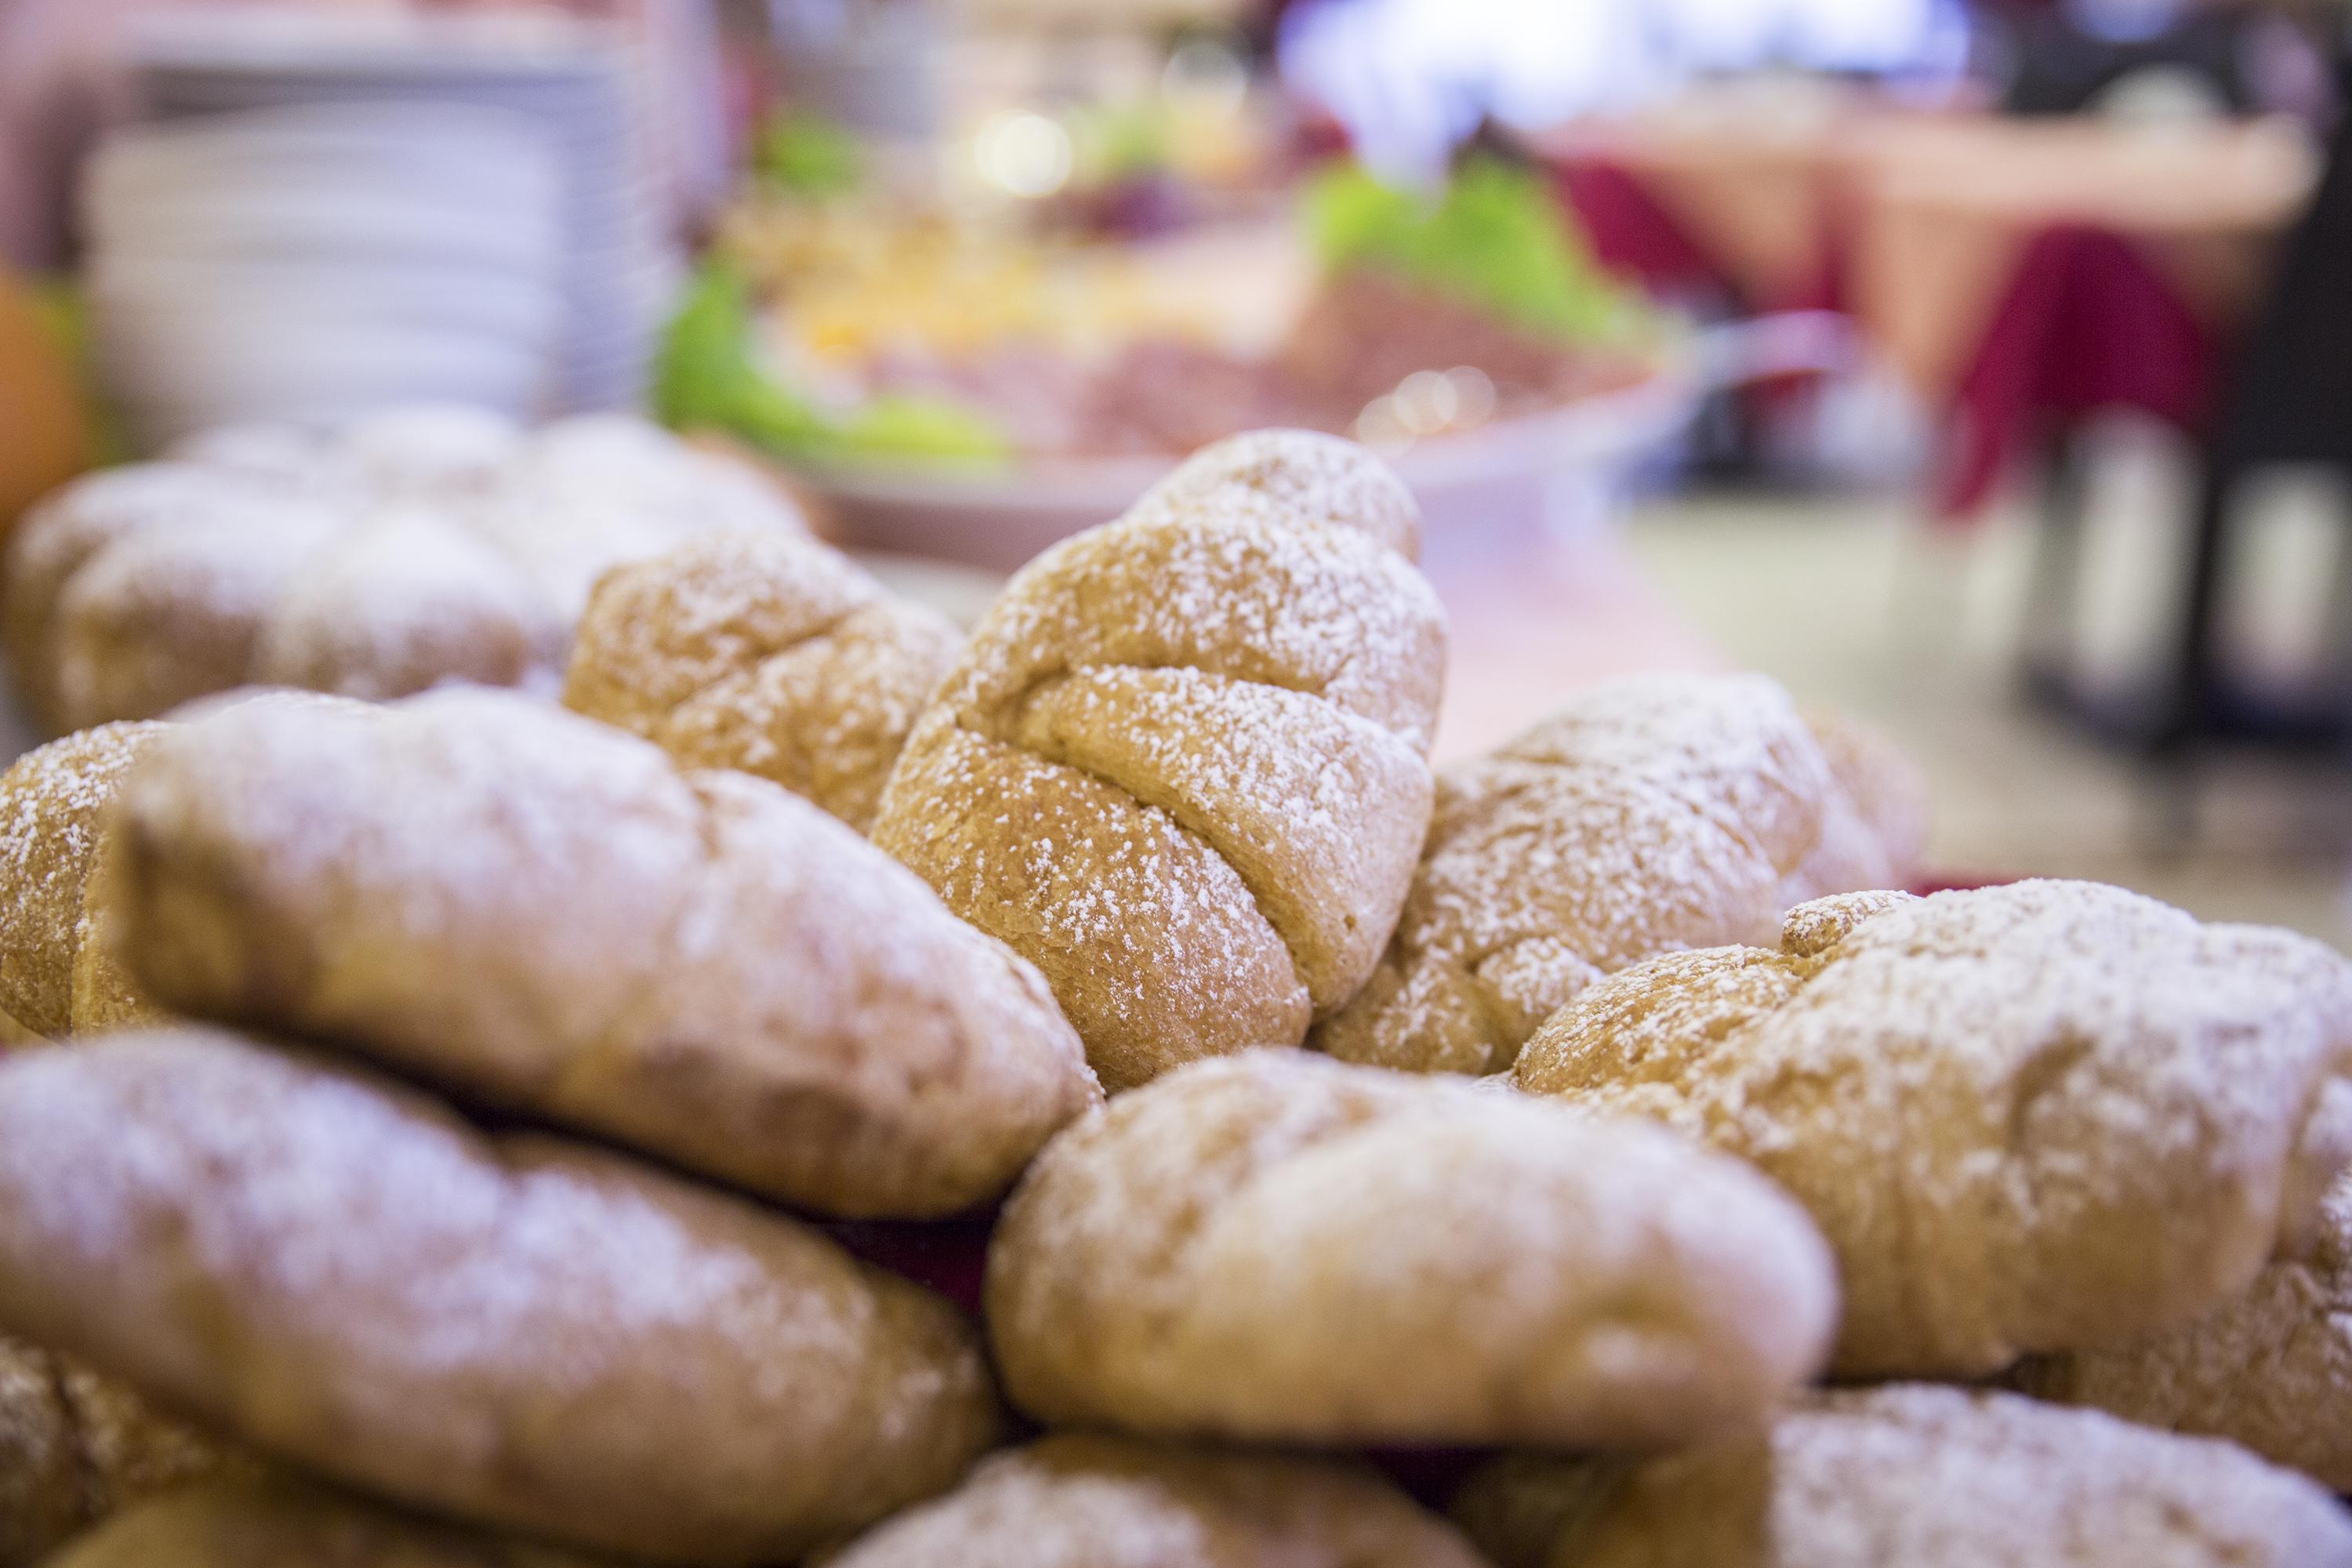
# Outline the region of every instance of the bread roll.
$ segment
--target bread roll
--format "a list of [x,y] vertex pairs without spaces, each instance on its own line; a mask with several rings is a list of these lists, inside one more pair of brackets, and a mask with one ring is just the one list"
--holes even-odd
[[132,1392],[71,1361],[0,1336],[0,1568],[29,1568],[68,1537],[122,1507],[218,1471],[251,1469],[250,1460],[232,1459],[220,1446],[152,1410]]
[[176,462],[131,465],[87,475],[55,491],[29,511],[8,538],[4,623],[8,663],[25,706],[44,729],[54,732],[74,728],[58,706],[55,630],[60,595],[75,573],[114,543],[159,529],[209,529],[257,512],[299,531],[310,509],[243,474]]
[[1984,1375],[2029,1352],[2108,1343],[2179,1327],[2241,1294],[2274,1253],[2307,1239],[2322,1192],[2352,1155],[2352,963],[2287,931],[2201,924],[2179,910],[2111,887],[2053,880],[1935,896],[1830,900],[1792,911],[1781,950],[1723,948],[1658,958],[1594,984],[1536,1034],[1517,1061],[1517,1084],[1604,1113],[1649,1115],[1757,1163],[1808,1206],[1839,1254],[1847,1309],[1836,1363],[1843,1376]]
[[1000,1195],[1046,1138],[1097,1097],[1080,1046],[1030,966],[952,916],[919,881],[809,804],[740,773],[679,773],[659,749],[618,731],[512,693],[452,689],[387,707],[261,699],[177,729],[127,780],[119,816],[122,866],[113,886],[126,956],[152,995],[174,1010],[331,1039],[488,1099],[628,1142],[691,1168],[828,1215],[919,1217],[949,1214]]
[[131,764],[167,727],[157,722],[121,722],[75,733],[23,755],[0,776],[0,1008],[32,1035],[47,1037],[152,1016],[152,1011],[114,963],[101,934],[111,920],[101,879],[92,876],[100,858],[102,819]]
[[371,415],[330,440],[271,426],[221,428],[179,444],[173,460],[112,470],[69,483],[35,510],[11,541],[2,632],[28,709],[51,731],[161,714],[189,699],[249,684],[297,685],[371,699],[395,697],[453,679],[551,689],[560,683],[571,634],[598,574],[716,527],[801,531],[793,506],[739,467],[692,449],[644,420],[612,415],[560,422],[528,438],[511,421],[462,406],[422,405]]
[[652,740],[685,767],[730,767],[759,774],[812,801],[862,832],[870,827],[881,789],[912,724],[954,659],[961,637],[942,616],[891,595],[844,555],[811,540],[772,532],[709,534],[654,559],[615,568],[599,581],[575,641],[563,697],[568,707]]
[[1315,521],[1294,508],[1240,503],[1227,486],[1195,501],[1157,506],[1064,542],[1015,576],[917,727],[885,792],[874,838],[926,879],[958,913],[1012,945],[1043,970],[1108,1088],[1129,1088],[1183,1062],[1263,1045],[1299,1044],[1313,1016],[1343,1004],[1370,973],[1402,898],[1428,816],[1431,780],[1426,760],[1444,673],[1444,613],[1424,580],[1371,532]]
[[2007,1394],[1917,1384],[1819,1394],[1779,1419],[1769,1431],[1642,1463],[1509,1458],[1475,1478],[1456,1501],[1456,1513],[1498,1568],[2339,1568],[2352,1562],[2352,1520],[2316,1486],[2224,1443],[2179,1437]]
[[570,623],[513,564],[455,521],[428,509],[386,512],[356,526],[320,552],[274,600],[257,630],[249,679],[257,683],[383,700],[405,696],[453,679],[494,686],[521,685],[562,661]]
[[950,1486],[998,1430],[985,1368],[966,1322],[935,1296],[862,1268],[807,1226],[614,1156],[541,1137],[486,1137],[416,1094],[213,1030],[114,1036],[90,1050],[26,1053],[0,1063],[0,1325],[84,1357],[218,1427],[341,1481],[437,1511],[602,1550],[691,1564],[772,1563]]
[[53,1358],[22,1342],[0,1337],[0,1568],[28,1568],[91,1521],[79,1440]]
[[1179,514],[1191,510],[1244,508],[1360,531],[1409,560],[1418,559],[1422,519],[1412,491],[1385,462],[1362,445],[1336,436],[1301,429],[1264,429],[1234,436],[1200,449],[1154,487],[1130,515]]
[[1192,1067],[1121,1098],[1049,1144],[1006,1208],[990,1256],[986,1304],[999,1365],[1014,1402],[1046,1423],[1112,1426],[1147,1434],[1336,1444],[1527,1444],[1619,1447],[1672,1444],[1758,1417],[1818,1369],[1834,1327],[1835,1292],[1830,1255],[1798,1208],[1749,1170],[1638,1125],[1604,1125],[1510,1092],[1347,1066],[1307,1053],[1271,1050]]
[[49,1568],[592,1568],[590,1558],[417,1517],[287,1480],[239,1480],[186,1488],[120,1515],[55,1558]]
[[1453,1529],[1367,1469],[1323,1460],[1148,1444],[1105,1436],[1058,1434],[987,1459],[957,1491],[885,1522],[828,1562],[828,1568],[1482,1568],[1478,1557]]
[[[36,625],[47,639],[32,668],[49,673],[49,689],[35,706],[57,728],[72,731],[118,720],[153,718],[194,697],[244,684],[249,679],[259,626],[272,605],[343,525],[336,512],[287,494],[257,489],[249,483],[194,486],[185,516],[157,510],[104,536],[83,556],[74,557]],[[46,541],[27,536],[26,551],[46,555]]]
[[2011,1374],[2017,1388],[2049,1400],[2094,1406],[2141,1424],[2233,1440],[2270,1459],[2303,1471],[2339,1496],[2352,1492],[2352,1177],[2339,1178],[2323,1203],[2317,1244],[2308,1258],[2273,1262],[2248,1292],[2185,1328],[2139,1342],[2027,1360]]
[[1771,940],[1785,908],[1823,894],[1902,883],[1918,847],[1922,820],[1916,780],[1885,745],[1843,720],[1811,726],[1781,689],[1763,677],[1667,676],[1626,679],[1597,689],[1500,750],[1441,773],[1432,828],[1393,939],[1364,992],[1316,1031],[1314,1044],[1342,1058],[1414,1070],[1484,1074],[1506,1069],[1542,1020],[1601,976],[1664,951]]

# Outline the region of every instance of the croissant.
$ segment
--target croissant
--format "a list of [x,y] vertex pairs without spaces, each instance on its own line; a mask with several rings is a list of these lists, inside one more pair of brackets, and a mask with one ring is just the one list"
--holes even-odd
[[1757,1164],[1809,1208],[1838,1254],[1846,1301],[1836,1368],[1845,1377],[1990,1374],[2022,1354],[2112,1342],[2183,1326],[2241,1295],[2272,1255],[2308,1239],[2322,1194],[2352,1154],[2352,964],[2318,943],[2284,931],[2200,923],[2157,901],[2098,884],[2048,881],[1915,899],[1894,893],[1825,900],[1791,910],[1780,950],[1723,948],[1661,957],[1596,983],[1537,1032],[1514,1069],[1518,1086],[1600,1113],[1649,1115]]
[[961,637],[942,616],[891,595],[844,555],[813,541],[772,531],[706,534],[656,558],[614,568],[599,580],[574,643],[563,697],[568,707],[652,740],[685,767],[729,767],[756,773],[807,798],[862,832],[869,828],[882,787],[914,721],[952,662]]
[[1664,951],[1771,940],[1785,908],[1826,894],[1902,883],[1922,835],[1918,784],[1903,760],[1848,720],[1802,715],[1780,686],[1759,676],[1630,679],[1596,689],[1497,752],[1449,767],[1439,775],[1432,827],[1393,938],[1364,992],[1315,1030],[1314,1045],[1345,1059],[1416,1070],[1482,1074],[1506,1069],[1539,1023],[1600,977]]
[[1499,1444],[1636,1448],[1672,1444],[1757,1419],[1818,1369],[1835,1326],[1835,1291],[1829,1253],[1800,1210],[1750,1170],[1638,1124],[1606,1125],[1509,1091],[1348,1066],[1308,1053],[1273,1049],[1191,1066],[1118,1099],[1050,1143],[1008,1204],[989,1254],[985,1304],[999,1366],[1013,1402],[1041,1420],[1161,1435],[1325,1444]]
[[171,1010],[332,1040],[487,1099],[627,1142],[686,1166],[800,1205],[843,1216],[921,1217],[952,1213],[1000,1195],[1046,1138],[1098,1096],[1080,1045],[1034,969],[950,913],[920,882],[834,819],[768,782],[735,772],[679,773],[659,749],[617,730],[510,692],[452,689],[380,708],[317,697],[254,700],[173,730],[126,778],[115,822],[120,863],[109,887],[125,960],[146,992]]
[[2352,1521],[2317,1486],[2223,1442],[2179,1437],[2006,1394],[1918,1384],[1816,1394],[1756,1435],[1639,1463],[1509,1457],[1472,1478],[1454,1510],[1497,1568],[1969,1568],[2028,1563],[2057,1568],[2340,1568],[2352,1562]]
[[2101,1408],[2138,1424],[2231,1439],[2277,1463],[2301,1470],[2340,1497],[2352,1491],[2352,1177],[2339,1178],[2323,1202],[2317,1241],[2309,1257],[2273,1261],[2244,1294],[2184,1328],[2130,1342],[2028,1359],[2009,1374],[2012,1385],[2040,1398]]
[[538,1136],[487,1137],[414,1092],[218,1032],[192,1028],[110,1037],[86,1049],[24,1053],[0,1063],[0,1325],[86,1359],[218,1428],[338,1480],[459,1518],[657,1562],[770,1564],[951,1485],[999,1429],[988,1376],[969,1325],[943,1300],[866,1268],[806,1226],[611,1155]]
[[1016,575],[917,725],[883,795],[874,841],[919,873],[960,915],[1010,944],[1043,971],[1108,1089],[1130,1087],[1183,1062],[1257,1046],[1299,1044],[1313,1016],[1343,1004],[1370,973],[1401,904],[1427,820],[1432,783],[1426,760],[1444,674],[1444,614],[1425,580],[1371,531],[1338,526],[1228,484],[1194,501],[1174,498],[1063,542]]

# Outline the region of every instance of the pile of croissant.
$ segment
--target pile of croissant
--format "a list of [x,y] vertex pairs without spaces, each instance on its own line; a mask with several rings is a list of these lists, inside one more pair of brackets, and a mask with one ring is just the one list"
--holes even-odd
[[2352,1250],[2352,962],[2289,932],[2210,924],[2112,887],[2046,881],[1914,897],[1920,790],[1883,742],[1757,678],[1653,678],[1600,688],[1494,753],[1432,770],[1446,637],[1408,491],[1367,452],[1331,437],[1267,431],[1204,450],[1126,515],[1040,556],[965,638],[803,537],[713,531],[600,580],[555,702],[456,686],[392,703],[250,691],[54,742],[0,781],[0,1563],[119,1568],[449,1568],[630,1563],[735,1568],[1784,1568],[2351,1566]]

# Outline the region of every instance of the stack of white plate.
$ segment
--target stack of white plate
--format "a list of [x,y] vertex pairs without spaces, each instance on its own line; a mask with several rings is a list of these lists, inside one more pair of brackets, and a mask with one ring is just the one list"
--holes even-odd
[[544,405],[554,384],[563,307],[562,180],[546,137],[534,122],[505,111],[391,105],[329,105],[255,111],[129,128],[106,141],[88,168],[82,197],[91,254],[86,278],[102,371],[136,437],[153,445],[209,426],[266,418],[335,424],[387,403],[431,399],[474,404],[520,417]]
[[169,123],[228,112],[303,106],[409,106],[442,115],[469,109],[500,111],[535,125],[554,154],[560,184],[561,302],[549,412],[624,408],[639,400],[656,333],[680,278],[681,263],[667,236],[635,94],[636,79],[628,47],[609,29],[550,14],[467,16],[404,11],[335,13],[207,9],[197,18],[158,17],[134,41],[132,57],[140,98],[151,118]]

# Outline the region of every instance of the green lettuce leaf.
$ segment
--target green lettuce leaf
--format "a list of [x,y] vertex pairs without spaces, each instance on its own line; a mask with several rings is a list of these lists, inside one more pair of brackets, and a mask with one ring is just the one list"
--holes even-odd
[[1599,268],[1573,219],[1542,177],[1489,156],[1468,159],[1437,196],[1391,187],[1355,164],[1338,165],[1310,186],[1304,197],[1306,225],[1314,251],[1326,269],[1377,268],[1475,306],[1524,331],[1570,342],[1585,343],[1619,336],[1636,312],[1625,293]]

